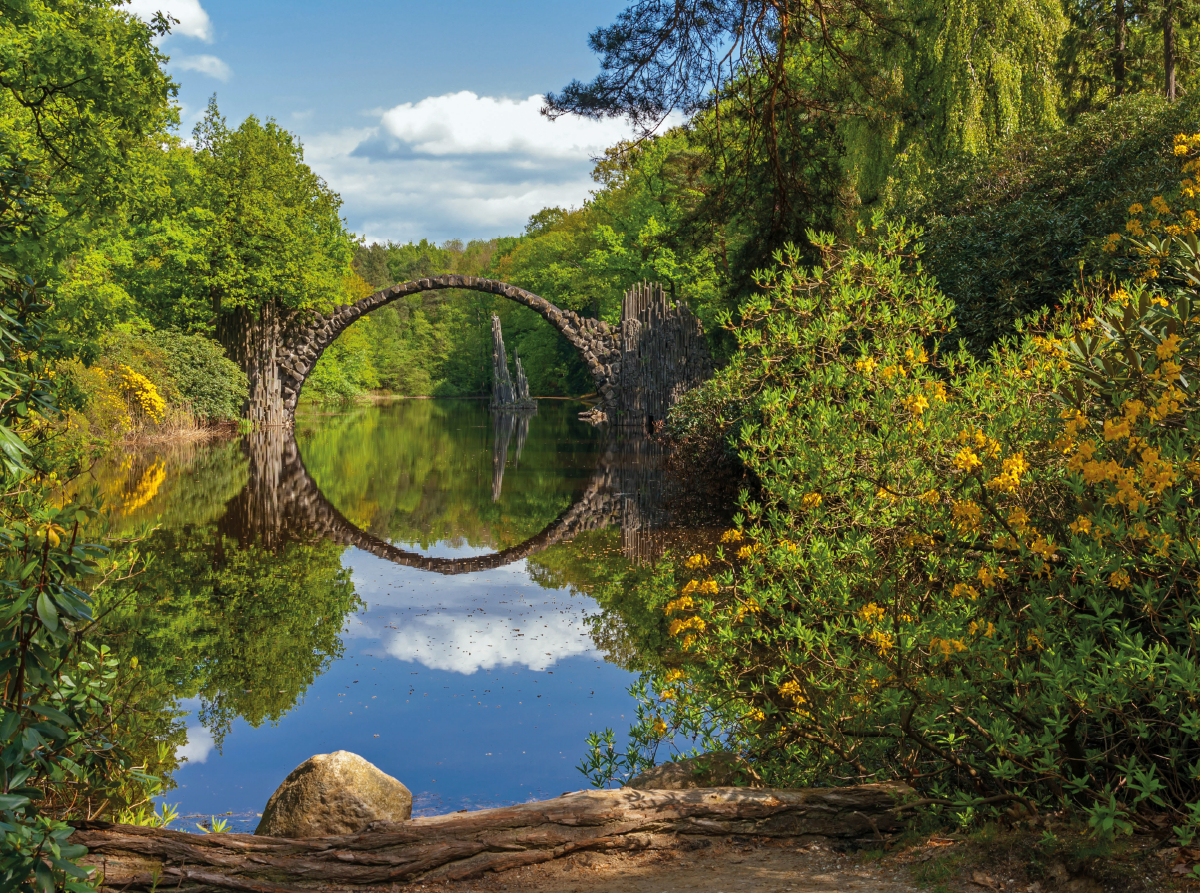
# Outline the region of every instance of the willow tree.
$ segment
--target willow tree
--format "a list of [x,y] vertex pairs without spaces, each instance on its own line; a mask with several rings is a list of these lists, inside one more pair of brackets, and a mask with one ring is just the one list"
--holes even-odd
[[339,215],[341,200],[304,162],[302,146],[294,136],[270,120],[263,123],[250,116],[236,130],[227,127],[213,100],[194,134],[198,174],[195,216],[200,222],[204,267],[194,285],[207,303],[219,342],[250,378],[249,419],[266,424],[282,424],[282,400],[277,372],[277,359],[285,328],[312,313],[340,303],[352,255],[351,240]]
[[1059,0],[635,0],[612,26],[593,32],[590,43],[601,58],[601,74],[590,83],[574,82],[547,99],[547,115],[626,116],[649,131],[674,110],[696,116],[697,125],[716,136],[719,171],[727,183],[757,182],[768,232],[788,232],[814,223],[812,207],[871,201],[886,181],[896,159],[922,166],[956,152],[987,154],[1018,130],[1057,126],[1058,89],[1053,65],[1065,20]]
[[922,180],[932,168],[957,155],[988,156],[1022,131],[1056,129],[1061,123],[1059,112],[1060,93],[1056,67],[1059,45],[1067,23],[1059,0],[906,0],[903,15],[906,28],[903,40],[863,46],[863,54],[874,58],[881,76],[891,85],[863,113],[845,124],[848,164],[863,202],[873,202],[893,179]]

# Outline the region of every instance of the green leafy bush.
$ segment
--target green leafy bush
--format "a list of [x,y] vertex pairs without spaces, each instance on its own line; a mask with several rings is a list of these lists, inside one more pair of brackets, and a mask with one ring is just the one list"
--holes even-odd
[[55,474],[33,470],[41,462],[40,443],[51,433],[57,402],[49,365],[38,349],[46,347],[42,304],[31,281],[20,282],[1,268],[5,287],[0,294],[0,346],[4,360],[0,370],[0,579],[0,889],[45,892],[63,888],[81,893],[92,890],[88,872],[76,864],[86,849],[68,842],[72,829],[61,820],[62,810],[100,801],[132,803],[154,789],[154,780],[134,770],[129,756],[115,743],[114,708],[121,677],[109,650],[84,641],[94,621],[92,598],[80,587],[83,579],[128,572],[106,558],[106,549],[80,541],[80,529],[96,512],[64,499]]
[[1145,95],[1121,100],[1102,113],[1083,117],[1077,125],[1055,132],[1022,134],[991,158],[960,157],[929,174],[896,177],[888,204],[889,213],[904,215],[924,228],[924,265],[956,305],[957,332],[977,356],[985,357],[993,344],[1013,332],[1015,322],[1027,314],[1062,303],[1078,283],[1082,266],[1128,276],[1132,266],[1102,253],[1104,238],[1124,225],[1128,206],[1177,183],[1177,169],[1171,156],[1172,136],[1195,125],[1200,99],[1194,96],[1172,103]]
[[246,374],[227,357],[218,342],[196,335],[187,335],[169,331],[159,331],[147,336],[145,340],[159,350],[165,358],[165,365],[180,399],[198,419],[209,421],[232,420],[239,418],[248,395],[248,383]]
[[[824,263],[810,271],[785,256],[732,329],[740,348],[718,386],[744,394],[748,405],[735,434],[738,454],[762,484],[716,551],[689,556],[652,596],[670,620],[678,670],[655,678],[657,698],[631,737],[635,744],[699,730],[752,758],[766,781],[780,786],[896,780],[912,783],[927,804],[970,816],[994,808],[1081,807],[1098,834],[1112,836],[1165,809],[1176,817],[1176,836],[1188,842],[1200,826],[1200,666],[1195,649],[1200,627],[1197,482],[1200,472],[1200,250],[1194,229],[1142,243],[1160,262],[1150,285],[1108,286],[1082,296],[1096,312],[1024,332],[999,346],[987,363],[942,348],[954,333],[951,303],[921,268],[914,233],[890,227],[856,248],[837,249],[827,237],[815,239]],[[1200,165],[1200,138],[1180,142],[1189,174]],[[1196,200],[1187,178],[1181,188],[1155,205]],[[591,768],[604,768],[604,741],[594,739]]]

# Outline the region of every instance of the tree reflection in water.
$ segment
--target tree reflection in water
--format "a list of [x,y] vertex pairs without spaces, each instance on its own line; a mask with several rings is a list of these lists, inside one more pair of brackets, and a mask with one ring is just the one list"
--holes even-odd
[[[341,654],[347,621],[362,605],[346,568],[347,545],[405,567],[447,575],[469,574],[526,560],[522,574],[546,590],[569,590],[593,596],[604,610],[592,618],[592,639],[618,664],[632,668],[654,661],[663,641],[661,612],[637,602],[638,583],[653,571],[648,564],[681,535],[670,528],[671,485],[663,478],[661,448],[645,440],[601,441],[591,429],[581,431],[567,412],[488,420],[479,409],[421,403],[325,418],[297,432],[258,431],[237,443],[215,444],[190,456],[148,454],[99,476],[134,509],[114,521],[114,533],[129,535],[136,522],[163,521],[140,546],[154,561],[135,587],[112,594],[104,631],[125,658],[137,657],[143,686],[137,709],[146,719],[140,733],[169,743],[147,766],[169,773],[184,735],[180,707],[196,712],[218,748],[233,720],[240,717],[253,727],[279,721]],[[437,558],[438,543],[460,543],[454,550],[487,553]],[[159,481],[146,500],[145,480]]]

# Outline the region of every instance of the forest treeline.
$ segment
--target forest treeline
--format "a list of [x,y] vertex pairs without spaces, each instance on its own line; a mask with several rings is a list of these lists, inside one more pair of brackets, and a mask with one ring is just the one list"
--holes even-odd
[[[305,162],[301,142],[269,117],[226,122],[214,100],[187,138],[159,42],[172,23],[160,15],[144,23],[110,0],[0,0],[0,629],[0,887],[33,891],[93,889],[65,819],[119,816],[157,790],[137,751],[139,666],[117,658],[95,631],[95,606],[120,591],[127,617],[138,612],[140,552],[85,543],[100,510],[66,486],[81,466],[116,440],[239,418],[255,347],[244,336],[254,325],[326,311],[418,273],[477,272],[522,286],[568,309],[615,322],[624,289],[655,279],[702,318],[724,369],[674,413],[669,430],[694,456],[735,458],[758,485],[722,548],[657,572],[636,613],[672,642],[626,762],[636,768],[647,744],[683,730],[746,755],[779,784],[905,779],[963,825],[989,810],[1082,809],[1099,835],[1129,830],[1161,810],[1184,845],[1198,832],[1195,485],[1197,216],[1197,0],[637,0],[591,39],[601,74],[547,96],[547,114],[628,117],[639,132],[595,161],[595,192],[581,207],[540,210],[520,234],[469,244],[362,245],[345,226],[340,199]],[[577,394],[588,386],[573,356],[536,316],[468,294],[427,294],[359,320],[328,350],[305,389],[308,399],[342,399],[373,389],[460,396],[486,390],[488,316],[497,311],[537,393]],[[353,603],[328,549],[294,556],[323,573],[331,613]],[[175,559],[205,566],[209,542],[178,541]],[[595,771],[612,776],[620,760],[597,741]],[[683,112],[688,123],[656,133],[669,111]],[[252,603],[253,586],[228,589]]]

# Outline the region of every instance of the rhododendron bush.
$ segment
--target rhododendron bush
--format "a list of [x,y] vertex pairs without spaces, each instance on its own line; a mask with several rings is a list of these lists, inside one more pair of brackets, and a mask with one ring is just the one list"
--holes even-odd
[[[968,815],[991,809],[1031,813],[1064,806],[1084,808],[1097,832],[1109,836],[1169,810],[1179,836],[1190,840],[1200,819],[1200,625],[1197,484],[1200,479],[1200,276],[1190,178],[1175,193],[1146,201],[1162,224],[1130,228],[1118,247],[1151,260],[1140,283],[1089,283],[1057,317],[1034,319],[983,363],[957,348],[949,301],[920,269],[918,236],[902,227],[881,227],[852,249],[815,236],[823,263],[803,270],[786,254],[738,321],[726,321],[740,347],[733,363],[708,385],[708,398],[744,401],[735,446],[762,486],[715,550],[685,558],[660,579],[675,646],[671,673],[645,701],[634,742],[655,742],[700,729],[747,755],[766,782],[777,786],[906,780],[926,804]],[[1196,169],[1200,139],[1180,139],[1185,178]]]

